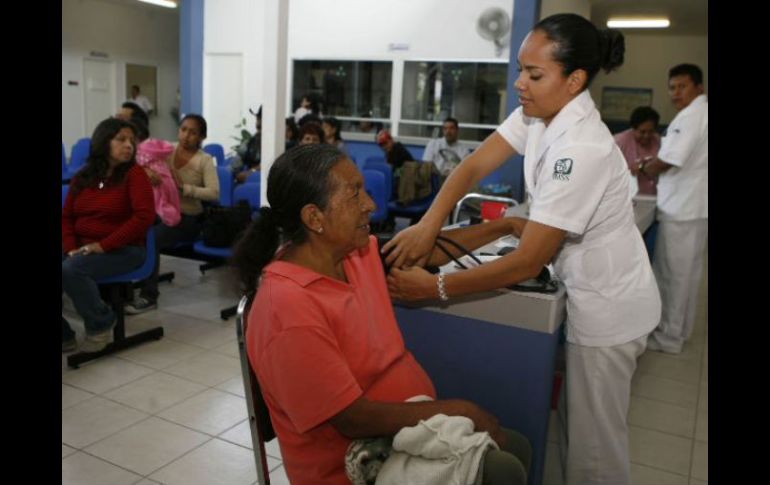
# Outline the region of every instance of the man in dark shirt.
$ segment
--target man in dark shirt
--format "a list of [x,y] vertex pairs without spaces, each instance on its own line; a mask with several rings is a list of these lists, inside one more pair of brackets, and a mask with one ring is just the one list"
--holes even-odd
[[387,163],[391,165],[394,170],[394,176],[396,176],[396,170],[400,168],[406,160],[407,161],[414,160],[414,158],[408,150],[399,142],[394,141],[393,139],[386,129],[379,132],[377,139],[377,144],[385,151]]

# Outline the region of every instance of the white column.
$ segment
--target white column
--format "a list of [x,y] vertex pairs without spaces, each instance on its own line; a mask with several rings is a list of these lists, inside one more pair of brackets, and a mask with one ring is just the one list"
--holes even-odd
[[289,5],[289,0],[265,0],[265,13],[262,26],[264,34],[264,45],[262,123],[261,156],[261,202],[263,206],[269,205],[267,201],[267,179],[272,162],[285,150],[285,119],[284,112],[287,101],[286,75],[287,69],[287,48]]
[[392,70],[391,105],[390,115],[391,123],[391,127],[390,131],[393,137],[398,137],[399,129],[398,123],[401,118],[402,97],[403,87],[404,63],[403,58],[393,59]]

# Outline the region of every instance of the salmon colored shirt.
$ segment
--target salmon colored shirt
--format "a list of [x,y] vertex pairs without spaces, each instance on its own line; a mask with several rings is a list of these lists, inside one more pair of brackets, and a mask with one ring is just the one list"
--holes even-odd
[[351,252],[344,260],[344,267],[349,283],[333,279],[292,263],[276,260],[264,269],[260,286],[249,313],[247,335],[249,359],[257,375],[279,441],[288,479],[295,485],[350,485],[344,469],[344,455],[351,440],[337,432],[328,421],[362,396],[373,401],[400,402],[417,395],[436,397],[435,389],[428,375],[405,347],[392,307],[375,237],[370,237],[369,247]]

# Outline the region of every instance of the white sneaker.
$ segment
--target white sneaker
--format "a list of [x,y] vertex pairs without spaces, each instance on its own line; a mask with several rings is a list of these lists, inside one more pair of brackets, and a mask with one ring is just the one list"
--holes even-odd
[[80,350],[83,352],[90,352],[88,353],[98,352],[104,349],[113,339],[113,325],[110,329],[94,334],[87,334],[83,342],[80,346]]
[[124,306],[124,310],[126,314],[133,315],[140,314],[153,309],[157,309],[157,302],[149,300],[140,296],[135,298],[133,302],[128,303]]

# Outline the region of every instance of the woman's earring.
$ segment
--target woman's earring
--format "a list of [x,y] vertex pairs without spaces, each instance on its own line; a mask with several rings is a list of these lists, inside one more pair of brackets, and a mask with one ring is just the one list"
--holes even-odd
[[323,227],[322,227],[318,229],[318,233],[321,234],[323,233]]

